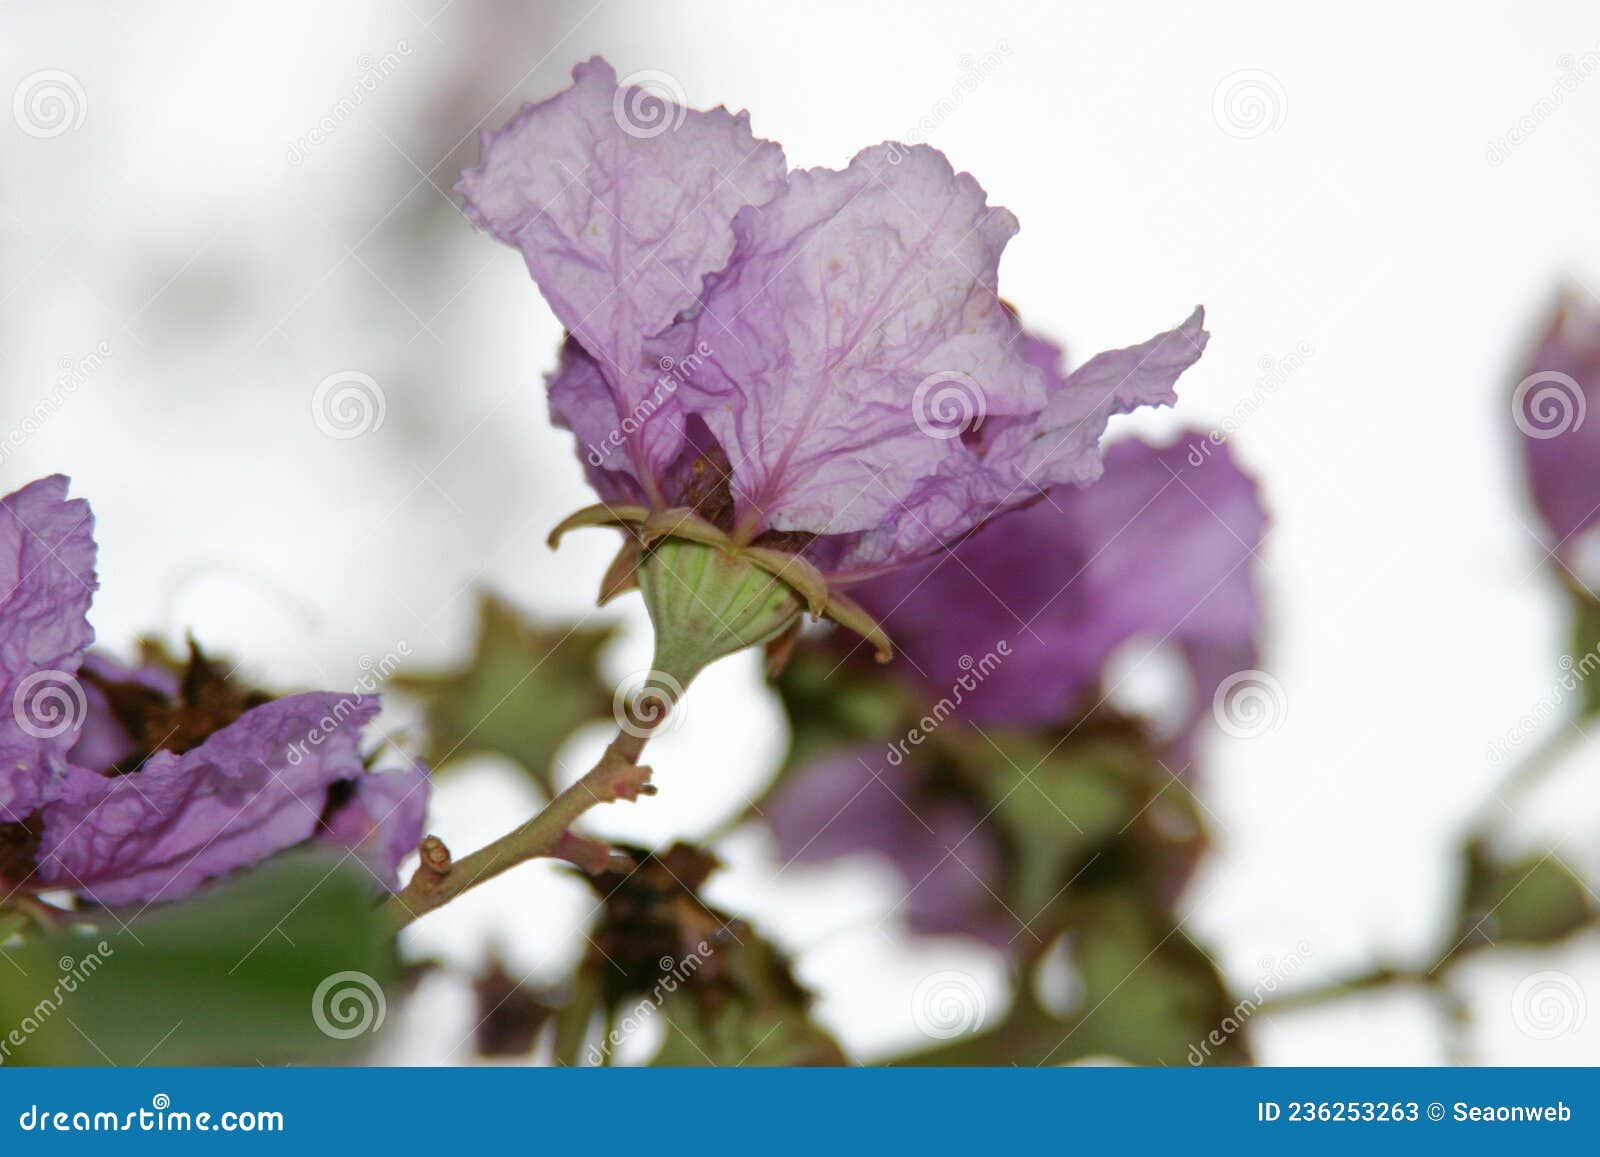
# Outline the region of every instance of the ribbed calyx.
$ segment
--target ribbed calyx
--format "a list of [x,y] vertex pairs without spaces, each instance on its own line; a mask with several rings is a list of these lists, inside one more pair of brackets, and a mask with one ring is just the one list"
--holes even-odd
[[683,686],[708,663],[742,649],[774,642],[798,625],[802,613],[832,620],[872,642],[880,662],[891,658],[891,643],[881,627],[859,606],[841,592],[831,589],[825,576],[801,556],[764,546],[741,544],[691,510],[680,508],[652,511],[643,507],[596,505],[576,512],[551,531],[550,544],[554,548],[566,531],[585,526],[614,526],[628,536],[601,583],[600,604],[636,586],[642,590],[657,633],[657,671]]
[[747,559],[713,546],[672,538],[661,540],[646,552],[635,574],[656,631],[654,670],[684,686],[709,663],[749,647],[764,645],[795,626],[805,606],[792,587]]

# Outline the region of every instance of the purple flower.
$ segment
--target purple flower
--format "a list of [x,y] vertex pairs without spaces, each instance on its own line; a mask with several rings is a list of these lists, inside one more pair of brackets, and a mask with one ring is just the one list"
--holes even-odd
[[1534,501],[1548,531],[1546,546],[1566,572],[1591,591],[1600,590],[1600,494],[1600,311],[1569,296],[1561,300],[1513,397],[1513,417],[1519,432]]
[[1204,350],[1202,313],[1138,346],[1098,356],[1065,379],[1039,364],[1038,347],[998,297],[998,261],[1018,222],[931,147],[884,144],[864,150],[845,168],[786,171],[781,148],[752,136],[745,114],[688,111],[642,87],[619,87],[611,67],[596,58],[576,68],[573,88],[524,111],[483,145],[483,161],[458,184],[474,221],[523,252],[533,277],[570,336],[549,390],[554,419],[575,433],[592,483],[606,502],[693,510],[734,539],[799,552],[835,582],[857,581],[927,557],[999,513],[1033,502],[1050,487],[1091,482],[1101,473],[1098,444],[1109,417],[1146,404],[1171,404],[1175,380]]
[[1008,842],[988,818],[994,810],[926,744],[933,730],[962,722],[1067,735],[1102,702],[1107,661],[1121,645],[1138,638],[1175,646],[1187,663],[1192,688],[1170,751],[1181,762],[1224,679],[1256,662],[1259,609],[1254,562],[1265,524],[1255,485],[1234,463],[1224,445],[1193,433],[1164,448],[1129,440],[1106,452],[1104,475],[1092,489],[1057,488],[1036,505],[998,518],[940,559],[867,582],[854,593],[897,639],[902,667],[916,687],[918,741],[885,735],[881,743],[820,759],[790,771],[764,811],[784,859],[815,862],[855,852],[876,852],[895,864],[910,889],[904,905],[913,931],[962,931],[1004,947],[1018,938],[1022,925],[1002,900]]
[[780,856],[786,862],[822,863],[853,854],[872,853],[888,858],[908,887],[899,909],[914,933],[933,935],[965,932],[1003,948],[1020,928],[995,898],[1002,872],[1002,851],[993,831],[982,823],[988,807],[922,775],[919,767],[886,759],[883,744],[830,755],[792,773],[763,811],[774,834]]
[[420,840],[427,779],[422,768],[384,774],[368,772],[359,749],[360,732],[379,710],[375,697],[316,692],[278,699],[239,690],[194,648],[185,673],[151,661],[133,669],[85,651],[94,636],[85,619],[94,585],[95,548],[87,503],[65,499],[67,479],[52,476],[1,500],[6,561],[16,560],[0,610],[0,660],[11,709],[0,720],[5,756],[0,788],[0,872],[22,887],[67,889],[106,906],[170,901],[190,894],[203,883],[312,839],[349,848],[392,888],[399,860]]
[[957,716],[983,724],[1046,726],[1064,722],[1097,705],[1107,661],[1118,648],[1135,638],[1170,645],[1183,655],[1194,687],[1180,733],[1186,739],[1211,708],[1213,692],[1228,675],[1255,664],[1259,608],[1254,559],[1266,523],[1254,482],[1237,468],[1225,447],[1192,432],[1164,449],[1129,440],[1107,450],[1104,475],[1092,489],[1058,488],[1032,507],[998,518],[943,557],[865,584],[853,593],[897,639],[904,666],[931,699],[955,698]]

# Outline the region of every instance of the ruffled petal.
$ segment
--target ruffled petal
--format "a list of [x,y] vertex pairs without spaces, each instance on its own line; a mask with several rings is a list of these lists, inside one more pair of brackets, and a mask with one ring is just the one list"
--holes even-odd
[[38,481],[0,499],[0,629],[0,822],[18,822],[48,798],[65,770],[65,757],[85,720],[85,696],[76,676],[84,651],[94,637],[86,617],[96,585],[92,513],[86,501],[66,498],[69,480],[57,474]]
[[484,135],[481,164],[464,173],[457,187],[474,222],[520,250],[553,312],[595,361],[601,378],[581,382],[596,398],[581,405],[562,403],[568,421],[588,423],[576,413],[608,405],[607,432],[632,423],[621,462],[649,490],[683,443],[675,398],[653,406],[661,356],[649,341],[695,303],[706,275],[724,266],[735,246],[731,220],[744,205],[765,203],[783,186],[786,165],[780,146],[753,137],[746,113],[690,111],[662,96],[655,78],[619,89],[613,68],[597,57],[575,68],[573,87],[542,103],[527,106],[500,131]]
[[731,460],[734,499],[746,528],[833,534],[872,530],[893,519],[925,478],[982,468],[965,435],[986,415],[1032,413],[1044,406],[1047,380],[1015,344],[1016,324],[996,295],[998,261],[1018,223],[1008,211],[988,205],[983,189],[932,148],[882,145],[861,152],[844,171],[817,169],[792,173],[787,190],[765,206],[744,210],[734,224],[740,242],[727,271],[711,280],[695,335],[711,352],[706,365],[679,394],[684,409],[701,415]]
[[191,893],[207,880],[256,863],[315,834],[332,783],[365,775],[358,746],[361,729],[378,713],[376,698],[314,692],[284,698],[255,708],[187,753],[157,752],[134,774],[102,779],[74,798],[46,805],[37,878],[47,886],[68,888],[104,905],[175,901]]
[[1038,412],[1020,416],[991,416],[971,443],[974,453],[956,469],[946,468],[919,480],[891,518],[851,543],[834,566],[841,576],[889,569],[929,555],[1006,510],[1030,504],[1050,486],[1088,484],[1099,478],[1103,467],[1099,444],[1111,416],[1144,406],[1173,404],[1175,380],[1201,356],[1207,341],[1203,310],[1197,308],[1183,324],[1134,347],[1100,354],[1063,379],[1054,370],[1060,356],[1057,346],[1021,331],[1016,342],[1028,362],[1048,376],[1048,400]]

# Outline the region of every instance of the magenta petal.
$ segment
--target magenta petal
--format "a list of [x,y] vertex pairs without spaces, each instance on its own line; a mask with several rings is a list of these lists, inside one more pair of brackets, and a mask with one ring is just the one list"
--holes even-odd
[[183,756],[158,751],[134,774],[104,779],[72,799],[46,805],[38,877],[45,885],[69,888],[105,905],[174,901],[191,893],[205,881],[258,862],[314,835],[332,783],[365,775],[358,745],[361,729],[379,710],[376,698],[314,692],[287,697],[255,708]]
[[707,364],[679,394],[684,410],[700,414],[733,463],[734,498],[747,527],[834,534],[873,530],[894,519],[930,476],[963,477],[982,465],[962,434],[982,416],[1035,413],[1045,404],[1046,378],[1014,343],[1017,325],[996,295],[998,261],[1018,225],[1008,210],[988,205],[983,188],[931,148],[882,145],[863,151],[842,171],[819,169],[794,172],[786,191],[764,206],[745,209],[734,224],[740,242],[727,271],[710,280],[695,335],[711,352]]
[[85,713],[84,691],[75,677],[84,651],[94,637],[86,617],[96,584],[92,513],[85,500],[67,500],[68,479],[58,474],[35,482],[0,500],[0,662],[0,822],[16,822],[37,808],[65,770],[65,754],[75,741]]
[[409,767],[363,775],[351,782],[352,795],[327,816],[319,839],[354,851],[387,889],[396,888],[400,865],[422,840],[429,792],[429,768],[419,763]]
[[[634,420],[621,463],[649,488],[683,445],[676,400],[650,405],[659,374],[658,357],[649,340],[695,304],[705,276],[725,265],[735,245],[731,221],[741,207],[769,200],[783,185],[786,165],[780,146],[754,138],[745,113],[691,111],[659,96],[657,78],[641,78],[640,86],[618,87],[613,68],[597,57],[575,68],[573,87],[537,105],[528,105],[505,127],[484,137],[481,164],[464,173],[457,187],[474,222],[520,250],[555,315],[593,358],[601,373],[591,405],[607,407],[606,429]],[[577,427],[579,407],[563,402],[563,415]]]

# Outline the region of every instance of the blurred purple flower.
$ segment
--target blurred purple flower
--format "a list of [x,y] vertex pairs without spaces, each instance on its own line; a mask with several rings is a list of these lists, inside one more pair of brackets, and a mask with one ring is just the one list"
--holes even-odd
[[1101,473],[1098,443],[1110,416],[1149,404],[1171,404],[1175,380],[1205,348],[1202,312],[1140,346],[1101,355],[1064,379],[1039,366],[1034,343],[997,296],[997,263],[1018,222],[931,147],[886,144],[863,150],[844,170],[786,170],[780,147],[752,136],[746,114],[689,111],[646,84],[618,87],[614,71],[597,58],[575,68],[573,88],[523,111],[499,132],[485,135],[482,162],[458,183],[473,221],[521,250],[542,293],[571,335],[549,387],[553,418],[577,436],[591,482],[606,502],[692,508],[742,543],[762,541],[802,552],[831,578],[852,582],[919,560],[1006,509],[1028,504],[1049,487],[1091,482]]
[[0,865],[14,886],[68,889],[103,905],[143,903],[181,899],[205,882],[317,837],[358,854],[391,887],[399,861],[421,838],[427,774],[420,768],[390,774],[369,773],[359,751],[360,733],[379,710],[375,697],[316,692],[277,699],[236,690],[195,651],[185,677],[155,663],[133,669],[85,651],[94,637],[86,618],[95,582],[92,519],[86,502],[66,499],[67,479],[54,475],[0,500],[0,557],[6,593],[0,604],[0,672],[10,707],[0,718]]
[[[1254,564],[1265,523],[1255,484],[1235,464],[1225,446],[1193,432],[1164,448],[1129,440],[1107,451],[1104,477],[1091,489],[1059,488],[1026,510],[1009,513],[964,541],[946,557],[864,584],[857,596],[885,624],[900,645],[901,659],[937,727],[945,718],[1012,728],[1065,728],[1098,706],[1108,660],[1121,645],[1137,638],[1175,645],[1186,661],[1193,689],[1170,749],[1184,762],[1198,724],[1211,712],[1214,691],[1231,674],[1255,664],[1260,613]],[[1005,841],[985,818],[992,809],[893,735],[881,744],[827,757],[790,771],[764,812],[785,861],[817,862],[856,852],[876,852],[893,862],[911,889],[904,904],[910,927],[919,932],[963,931],[1004,948],[1022,929],[1000,901]]]
[[1228,675],[1255,665],[1259,610],[1254,557],[1266,523],[1255,483],[1235,465],[1227,448],[1192,432],[1165,448],[1128,440],[1106,451],[1104,475],[1092,489],[1057,488],[1034,506],[1007,515],[969,537],[946,556],[865,584],[853,593],[898,642],[903,666],[932,698],[954,698],[957,716],[983,724],[1046,726],[1060,724],[1095,706],[1108,660],[1119,647],[1135,639],[1174,646],[1187,664],[1194,690],[1178,731],[1182,746],[1211,707],[1214,690]]
[[993,831],[984,826],[985,805],[944,790],[951,785],[929,783],[914,765],[889,761],[881,744],[830,755],[792,773],[763,811],[785,862],[824,863],[847,855],[875,853],[889,859],[909,889],[899,907],[912,931],[928,935],[964,933],[1004,948],[1020,929],[995,898],[1002,872],[1003,854]]
[[1592,591],[1600,589],[1600,493],[1600,310],[1567,296],[1558,305],[1526,371],[1513,393],[1513,419],[1519,432],[1534,502],[1548,530],[1546,545],[1567,572]]

